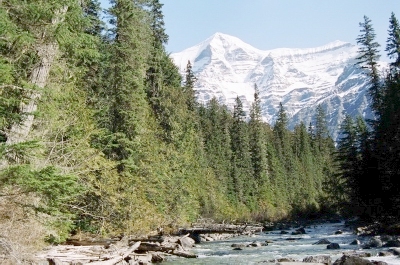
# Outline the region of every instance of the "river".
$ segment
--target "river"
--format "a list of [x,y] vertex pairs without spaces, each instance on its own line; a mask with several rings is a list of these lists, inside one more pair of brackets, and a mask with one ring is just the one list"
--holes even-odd
[[[276,230],[258,234],[250,237],[246,236],[233,237],[225,241],[213,241],[196,244],[192,251],[199,256],[195,259],[187,259],[174,256],[167,257],[167,261],[163,262],[164,265],[192,264],[225,265],[261,264],[268,261],[272,261],[282,258],[289,258],[298,261],[302,261],[304,257],[320,255],[329,255],[332,259],[332,263],[343,255],[343,252],[353,251],[358,252],[365,252],[372,253],[368,260],[384,261],[390,265],[400,265],[400,256],[387,256],[381,257],[377,255],[381,251],[387,251],[389,248],[366,249],[362,249],[362,244],[369,242],[370,237],[362,237],[355,235],[351,229],[346,227],[343,221],[340,223],[327,223],[309,226],[305,228],[306,234],[294,235],[290,234],[297,229],[287,229],[288,234],[282,234],[280,230]],[[249,244],[255,241],[262,243],[269,242],[267,246],[253,247],[245,247],[240,250],[234,250],[231,245],[235,243],[245,244]],[[315,243],[322,239],[325,239],[332,243],[338,243],[341,249],[328,249],[326,244],[319,245]],[[356,238],[362,243],[359,245],[350,245]],[[334,234],[338,230],[342,231],[342,234]]]

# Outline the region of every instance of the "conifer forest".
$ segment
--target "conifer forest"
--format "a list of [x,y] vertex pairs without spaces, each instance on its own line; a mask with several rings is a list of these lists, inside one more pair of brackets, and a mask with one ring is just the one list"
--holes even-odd
[[[219,222],[257,222],[315,218],[328,215],[357,216],[367,219],[382,218],[398,218],[400,211],[400,25],[394,13],[388,15],[387,43],[377,44],[372,22],[366,15],[360,23],[360,35],[355,37],[360,48],[358,62],[369,81],[370,103],[375,115],[373,121],[347,114],[340,129],[340,138],[336,143],[328,133],[325,111],[319,105],[311,124],[300,123],[292,130],[288,130],[285,106],[281,103],[275,125],[262,121],[259,92],[255,83],[254,101],[248,114],[244,111],[241,100],[237,97],[234,109],[230,110],[214,98],[205,105],[198,104],[194,87],[197,79],[188,60],[185,76],[181,75],[164,48],[169,39],[165,31],[161,3],[157,0],[111,0],[106,23],[99,17],[102,12],[98,0],[0,0],[0,237],[8,237],[18,230],[23,240],[34,242],[64,242],[69,235],[78,231],[103,235],[119,234],[144,234],[159,228],[169,231],[188,225],[199,218],[211,218]],[[383,73],[377,69],[381,44],[391,61],[387,70]]]

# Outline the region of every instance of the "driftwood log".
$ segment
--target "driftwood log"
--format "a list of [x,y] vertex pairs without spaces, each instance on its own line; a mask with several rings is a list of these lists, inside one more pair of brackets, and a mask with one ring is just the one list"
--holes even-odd
[[260,232],[263,230],[263,226],[245,224],[243,225],[221,224],[205,224],[201,225],[196,225],[191,228],[184,228],[178,231],[182,234],[210,234],[214,233],[235,234],[240,234],[255,233]]
[[[58,245],[43,253],[37,255],[37,259],[43,262],[39,263],[40,264],[58,265],[73,264],[102,265],[113,265],[118,264],[122,261],[134,260],[139,264],[153,262],[159,262],[163,260],[165,256],[171,255],[188,258],[196,258],[198,255],[191,253],[189,249],[185,249],[180,243],[187,235],[183,237],[174,236],[164,237],[164,241],[161,243],[150,240],[153,242],[131,241],[125,240],[111,244],[106,243],[108,240],[84,240],[81,242],[76,242],[75,246],[69,245]],[[99,245],[94,245],[96,241]],[[84,247],[82,244],[86,244]]]
[[122,256],[112,258],[108,260],[93,262],[89,264],[96,265],[114,265],[123,260],[126,258],[140,246],[141,242],[139,241],[132,245],[128,250],[124,252]]

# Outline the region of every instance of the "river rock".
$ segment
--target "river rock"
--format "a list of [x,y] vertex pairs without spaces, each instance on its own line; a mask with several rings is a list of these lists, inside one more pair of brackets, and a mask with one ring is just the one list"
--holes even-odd
[[303,259],[303,262],[312,263],[322,263],[327,265],[331,265],[332,264],[332,260],[330,256],[326,255],[321,255],[317,256],[309,256]]
[[236,248],[242,248],[246,247],[246,245],[241,243],[233,243],[231,246],[231,247]]
[[238,248],[240,247],[236,248],[233,248],[233,250],[243,250],[243,248]]
[[303,227],[300,228],[296,230],[296,232],[300,232],[302,234],[306,234],[305,228]]
[[357,239],[356,239],[349,244],[351,245],[359,245],[362,243]]
[[395,255],[400,255],[400,248],[392,248],[388,250],[390,251]]
[[396,240],[390,240],[386,242],[383,246],[384,247],[400,247],[400,242],[397,238]]
[[318,245],[322,244],[327,245],[331,243],[329,240],[325,239],[322,239],[318,241],[312,244],[314,245]]
[[383,244],[380,238],[376,237],[372,237],[369,241],[369,242],[365,244],[363,248],[367,248],[365,249],[372,248],[379,248],[383,246]]
[[256,247],[261,247],[262,246],[260,242],[255,241],[250,244],[247,246]]
[[392,252],[388,251],[380,251],[378,254],[378,256],[391,256],[394,254]]
[[388,263],[379,261],[380,262],[373,262],[366,259],[360,258],[361,257],[343,255],[342,257],[336,260],[333,264],[334,265],[378,265],[376,264],[383,265],[388,265],[386,264]]
[[195,240],[189,237],[183,237],[181,238],[180,238],[178,242],[179,242],[184,249],[191,248],[195,245]]
[[306,232],[304,228],[303,227],[301,228],[296,229],[293,233],[292,231],[292,235],[306,234]]
[[340,247],[338,243],[329,243],[331,244],[327,245],[327,249],[340,249]]

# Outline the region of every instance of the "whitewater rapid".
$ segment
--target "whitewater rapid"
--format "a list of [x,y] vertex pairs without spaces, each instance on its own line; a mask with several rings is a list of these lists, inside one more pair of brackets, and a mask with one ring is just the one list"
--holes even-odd
[[[202,242],[195,247],[192,251],[198,255],[198,259],[189,259],[174,257],[168,257],[166,262],[162,263],[168,265],[177,264],[188,264],[227,265],[258,264],[270,261],[274,262],[279,259],[284,258],[300,261],[309,256],[325,255],[329,255],[333,262],[345,253],[354,252],[359,253],[366,252],[372,255],[366,259],[378,261],[383,261],[391,265],[400,265],[400,256],[378,256],[379,252],[388,250],[390,248],[381,248],[363,249],[363,245],[369,241],[371,237],[359,236],[356,235],[351,228],[345,226],[344,222],[338,223],[326,223],[313,225],[305,227],[306,234],[291,235],[298,227],[285,230],[288,234],[282,234],[282,230],[277,230],[266,232],[262,232],[251,237],[242,236],[223,241]],[[249,245],[253,242],[265,243],[269,242],[267,246],[253,247],[245,247],[240,250],[234,250],[232,246],[233,243]],[[327,244],[314,244],[322,239],[325,239],[332,243],[338,243],[341,249],[327,249]],[[350,245],[356,239],[360,241],[359,245]],[[341,234],[336,234],[337,231],[341,231]]]

